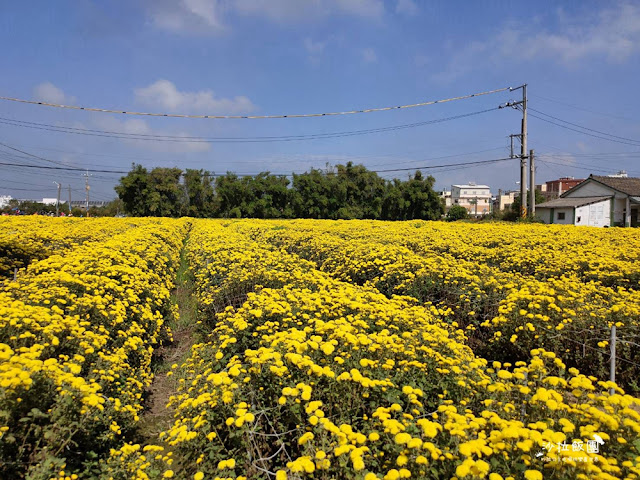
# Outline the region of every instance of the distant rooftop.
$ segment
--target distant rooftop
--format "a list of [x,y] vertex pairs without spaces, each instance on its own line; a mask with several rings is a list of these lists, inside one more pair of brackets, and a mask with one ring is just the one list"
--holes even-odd
[[536,205],[536,209],[545,208],[562,208],[577,207],[590,204],[595,203],[611,198],[610,196],[596,196],[594,197],[563,197]]
[[486,189],[490,189],[490,187],[486,185],[478,185],[474,183],[471,183],[467,184],[460,184],[452,185],[452,187],[463,188],[469,188]]
[[632,177],[624,177],[602,176],[591,175],[590,178],[619,191],[632,196],[640,196],[640,178]]

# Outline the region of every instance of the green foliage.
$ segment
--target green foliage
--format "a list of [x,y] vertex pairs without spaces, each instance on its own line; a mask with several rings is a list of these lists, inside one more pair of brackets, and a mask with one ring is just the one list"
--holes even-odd
[[363,166],[350,163],[325,170],[312,169],[308,172],[293,175],[292,182],[285,176],[264,172],[254,176],[240,176],[229,172],[216,178],[213,183],[211,173],[201,170],[187,170],[183,174],[179,169],[157,168],[150,171],[139,165],[133,165],[131,171],[121,179],[116,189],[124,211],[133,216],[176,216],[239,218],[300,218],[333,219],[436,220],[443,214],[443,208],[437,193],[432,189],[436,179],[430,176],[424,178],[419,171],[406,181],[395,179],[389,182]]
[[[515,196],[513,204],[511,206],[510,210],[506,211],[503,216],[503,219],[509,221],[522,221],[525,219],[520,219],[520,212],[521,202],[520,195]],[[544,203],[546,199],[542,194],[542,193],[537,190],[535,192],[535,201],[537,205]],[[527,198],[527,204],[529,199]],[[538,221],[534,223],[539,223]]]
[[446,218],[449,221],[454,221],[468,218],[469,216],[467,209],[459,205],[453,205],[447,213]]

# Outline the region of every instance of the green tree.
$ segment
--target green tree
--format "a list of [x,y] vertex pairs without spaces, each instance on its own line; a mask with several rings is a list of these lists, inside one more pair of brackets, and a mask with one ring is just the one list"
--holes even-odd
[[466,208],[459,205],[452,205],[446,215],[447,221],[454,221],[469,218],[469,214]]
[[136,216],[178,217],[183,214],[183,190],[179,180],[183,172],[178,168],[155,168],[148,172],[146,168],[134,164],[131,171],[126,176],[121,178],[115,189],[123,203],[127,213]]
[[[521,200],[519,194],[515,196],[514,201],[511,205],[510,210],[504,213],[503,219],[509,221],[517,221],[520,217],[520,212]],[[535,201],[537,205],[544,203],[546,199],[540,191],[536,190],[535,193]],[[527,204],[529,200],[527,193]]]
[[121,178],[119,183],[114,189],[123,203],[125,211],[132,216],[149,216],[148,203],[149,191],[150,187],[149,182],[149,174],[146,168],[141,165],[133,164],[131,170],[126,176]]
[[185,202],[184,212],[186,216],[204,218],[214,216],[216,209],[215,196],[213,184],[213,179],[210,173],[207,171],[191,169],[186,169],[184,176]]

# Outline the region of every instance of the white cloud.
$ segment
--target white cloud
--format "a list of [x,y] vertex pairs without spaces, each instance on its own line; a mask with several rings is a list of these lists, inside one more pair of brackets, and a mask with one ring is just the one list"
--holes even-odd
[[[108,116],[101,115],[94,118],[93,124],[100,129],[112,132],[120,132],[125,134],[148,135],[168,135],[180,137],[195,137],[192,135],[183,131],[176,132],[157,129],[152,128],[144,119],[134,118],[123,120]],[[133,147],[149,151],[175,153],[179,153],[202,152],[210,150],[211,144],[206,142],[184,141],[157,141],[123,138],[122,142]]]
[[377,55],[374,49],[372,48],[364,48],[361,53],[363,62],[366,63],[373,63],[377,62]]
[[75,103],[76,99],[74,96],[67,95],[59,88],[49,82],[45,82],[36,86],[33,91],[33,97],[38,100],[49,103],[62,104],[71,104]]
[[430,58],[428,55],[424,54],[416,54],[414,58],[414,62],[417,67],[420,68],[424,67],[430,63]]
[[416,15],[419,11],[418,7],[413,0],[397,0],[396,13],[408,15]]
[[312,21],[333,15],[347,15],[378,20],[384,13],[384,0],[235,0],[231,1],[217,0],[148,0],[147,5],[153,24],[160,28],[176,32],[193,33],[222,33],[227,27],[224,22],[228,14],[263,17],[273,22],[284,24]]
[[161,79],[146,87],[135,89],[136,102],[156,108],[168,109],[171,113],[179,113],[202,112],[208,114],[216,114],[231,115],[245,113],[252,111],[256,108],[247,96],[237,96],[233,98],[217,98],[212,90],[204,90],[193,92],[179,91],[170,80]]
[[489,65],[502,63],[506,57],[512,62],[518,59],[523,60],[545,59],[554,61],[566,67],[576,67],[582,61],[596,57],[600,57],[611,63],[619,63],[640,52],[640,5],[630,4],[621,4],[616,7],[604,9],[593,15],[570,18],[561,10],[556,11],[557,31],[542,30],[539,25],[531,27],[521,24],[508,24],[497,34],[485,40],[473,42],[454,53],[445,70],[433,76],[435,80],[447,81],[470,72],[480,64]]
[[149,13],[153,24],[159,28],[175,32],[182,32],[195,34],[202,33],[216,34],[223,33],[226,29],[222,22],[222,18],[225,7],[221,0],[150,0],[148,4]]
[[305,48],[309,54],[313,55],[317,55],[323,53],[327,42],[314,41],[310,38],[306,38],[304,41]]

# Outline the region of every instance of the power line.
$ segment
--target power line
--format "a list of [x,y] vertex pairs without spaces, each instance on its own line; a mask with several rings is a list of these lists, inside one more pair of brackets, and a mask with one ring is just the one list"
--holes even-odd
[[356,114],[377,112],[419,107],[471,98],[506,91],[510,89],[508,87],[498,89],[450,98],[404,105],[335,112],[304,114],[255,115],[206,115],[163,113],[135,112],[122,109],[117,110],[93,107],[77,106],[59,104],[46,102],[34,101],[4,96],[0,96],[0,100],[30,104],[50,107],[107,113],[111,113],[131,115],[160,117],[183,118],[214,119],[264,119],[318,117]]
[[16,148],[1,142],[0,141],[0,145],[11,150],[15,151],[36,159],[47,162],[59,165],[62,165],[67,166],[64,163],[52,160],[32,154]]
[[[78,168],[74,167],[59,167],[39,165],[30,165],[26,164],[14,163],[0,162],[0,165],[7,166],[17,166],[27,168],[32,168],[52,170],[77,171],[83,172],[87,169]],[[93,169],[90,171],[101,173],[106,173],[125,174],[130,172],[125,171],[109,170],[97,170]]]
[[[480,165],[501,162],[515,159],[511,158],[501,158],[496,159],[448,164],[436,165],[431,165],[416,167],[379,170],[370,170],[370,172],[377,173],[382,173],[404,171],[412,171],[434,169],[439,169],[453,167],[466,167],[474,165]],[[15,166],[19,167],[52,170],[80,171],[83,172],[87,169],[71,167],[59,167],[39,165],[31,165],[16,163],[0,162],[0,165],[9,166]],[[115,170],[108,170],[92,169],[91,172],[118,174],[126,174],[130,173],[129,171]],[[202,173],[201,176],[218,177],[225,176],[226,174],[209,173]],[[260,175],[256,173],[248,174],[235,174],[239,176],[253,176]],[[292,174],[270,173],[276,176],[292,176]]]
[[141,134],[62,126],[4,118],[0,116],[0,124],[55,132],[89,136],[135,140],[186,143],[260,143],[283,142],[311,140],[346,137],[393,131],[429,125],[464,118],[498,110],[497,107],[474,112],[426,121],[369,129],[349,131],[299,135],[279,136],[235,137],[208,137],[169,135]]
[[608,137],[597,135],[563,125],[547,119],[536,115],[532,113],[528,114],[535,118],[557,126],[579,133],[596,138],[602,139],[617,143],[634,146],[640,146],[640,143],[632,143],[618,140]]
[[559,157],[563,156],[576,157],[605,157],[607,158],[613,156],[629,156],[633,157],[636,156],[640,156],[640,151],[634,152],[611,152],[589,153],[571,153],[569,152],[553,153],[550,154],[542,153],[537,156],[552,156]]
[[600,134],[608,136],[622,140],[633,142],[640,144],[640,140],[637,140],[619,136],[597,130],[577,124],[562,119],[545,113],[535,109],[530,108],[530,110],[555,120],[560,121],[579,128]]
[[[401,162],[396,162],[402,164],[420,163],[426,161],[443,159],[448,158],[453,158],[463,156],[472,155],[480,153],[485,153],[491,151],[499,150],[503,150],[505,147],[494,147],[496,148],[487,149],[471,152],[467,152],[459,154],[449,155],[429,158],[429,159],[414,160]],[[369,165],[369,167],[384,166],[389,165],[389,162],[384,164],[379,164]]]
[[506,161],[511,160],[515,160],[515,158],[507,157],[509,158],[505,158],[486,160],[469,162],[465,162],[450,164],[427,166],[416,167],[406,168],[390,169],[382,170],[372,170],[373,172],[378,173],[390,172],[399,171],[408,171],[428,169],[446,168],[447,167],[464,166],[488,164]]
[[[596,171],[601,173],[610,174],[611,170],[604,169],[596,167],[582,166],[574,164],[562,163],[553,162],[545,159],[546,160],[539,160],[545,164],[549,164],[554,165],[566,167],[582,170],[589,171]],[[635,172],[629,172],[635,175]]]
[[531,94],[529,95],[549,102],[566,106],[579,110],[616,119],[629,121],[631,119],[624,117],[617,116],[606,113],[588,109],[558,100],[553,99],[535,94]]

